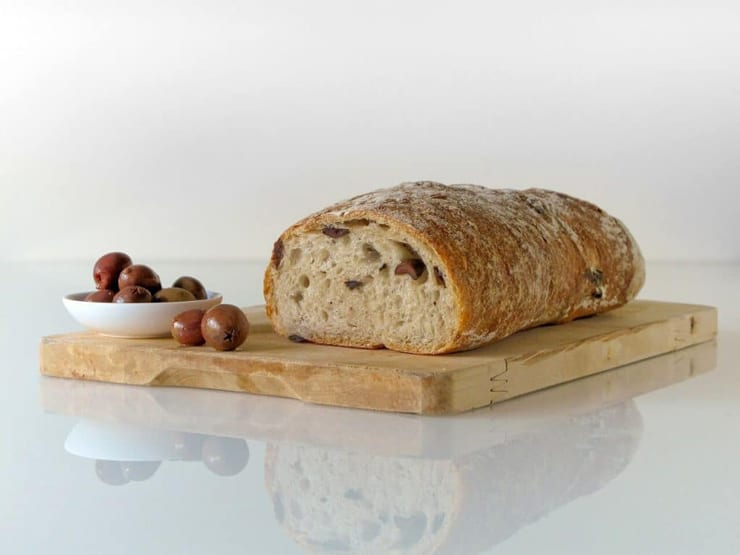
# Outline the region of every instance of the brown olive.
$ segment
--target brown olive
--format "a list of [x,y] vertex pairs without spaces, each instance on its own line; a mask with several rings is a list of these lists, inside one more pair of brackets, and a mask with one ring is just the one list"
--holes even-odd
[[93,277],[97,289],[109,289],[115,291],[119,290],[118,283],[119,275],[123,269],[132,265],[132,260],[126,253],[120,252],[110,252],[100,257],[95,263],[93,271]]
[[135,264],[127,267],[121,271],[118,280],[119,289],[129,286],[140,286],[146,288],[153,294],[161,289],[161,281],[158,275],[148,266],[141,264]]
[[246,341],[249,331],[249,323],[245,314],[236,306],[228,304],[221,304],[211,308],[205,312],[201,324],[201,332],[207,344],[218,350],[225,351],[234,350]]
[[181,313],[175,316],[171,322],[170,329],[173,338],[183,345],[193,346],[198,345],[202,345],[205,341],[201,332],[201,322],[205,312],[200,309],[192,309]]
[[99,289],[87,295],[83,300],[90,302],[100,302],[111,303],[116,293],[109,289]]
[[196,278],[189,276],[181,276],[173,283],[173,287],[177,287],[185,289],[192,293],[197,300],[207,299],[207,293],[202,283]]
[[192,301],[196,300],[195,296],[188,290],[178,287],[163,288],[154,294],[153,302],[175,302]]
[[152,295],[146,288],[139,286],[128,286],[121,289],[113,298],[112,302],[117,303],[147,303],[152,301]]

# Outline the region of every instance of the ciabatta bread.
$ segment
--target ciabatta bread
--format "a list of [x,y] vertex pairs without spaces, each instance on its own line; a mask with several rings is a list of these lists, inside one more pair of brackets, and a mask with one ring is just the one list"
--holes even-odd
[[521,330],[548,323],[561,323],[621,306],[636,296],[644,281],[644,263],[639,247],[623,223],[592,204],[557,192],[542,190],[497,190],[471,185],[448,186],[431,182],[416,182],[376,191],[335,204],[302,220],[286,230],[276,242],[263,282],[267,312],[276,332],[292,339],[364,348],[386,348],[413,353],[436,354],[471,349]]

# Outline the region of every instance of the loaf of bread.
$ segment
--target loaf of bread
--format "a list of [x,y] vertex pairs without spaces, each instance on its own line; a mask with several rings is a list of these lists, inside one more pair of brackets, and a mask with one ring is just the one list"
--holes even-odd
[[471,349],[536,325],[564,322],[616,308],[634,298],[644,282],[644,263],[638,244],[623,224],[593,204],[556,192],[539,189],[498,190],[472,185],[447,186],[432,182],[414,182],[368,193],[336,204],[307,217],[287,229],[275,243],[264,281],[267,313],[277,333],[295,340],[365,348],[387,348],[410,353],[437,354]]

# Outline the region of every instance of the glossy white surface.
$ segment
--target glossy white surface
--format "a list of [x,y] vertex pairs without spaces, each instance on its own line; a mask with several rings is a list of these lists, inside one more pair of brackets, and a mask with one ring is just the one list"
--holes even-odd
[[[2,356],[0,402],[0,553],[336,553],[347,547],[382,553],[711,553],[740,553],[740,308],[736,291],[740,282],[740,265],[691,265],[649,264],[644,298],[718,305],[720,332],[716,342],[616,370],[457,417],[437,418],[367,412],[307,405],[296,401],[211,391],[135,387],[44,378],[38,374],[37,346],[40,336],[81,329],[64,310],[58,298],[85,282],[90,269],[86,263],[0,264],[0,289],[7,294],[0,320]],[[224,293],[224,302],[245,305],[261,303],[261,263],[187,263],[192,272]],[[178,264],[156,263],[164,271]]]
[[222,302],[222,294],[211,291],[207,291],[207,298],[200,300],[177,302],[137,303],[104,303],[83,301],[89,291],[64,296],[62,301],[69,314],[80,324],[88,329],[105,335],[132,338],[165,337],[170,335],[170,324],[175,315],[185,311],[195,309],[205,310]]

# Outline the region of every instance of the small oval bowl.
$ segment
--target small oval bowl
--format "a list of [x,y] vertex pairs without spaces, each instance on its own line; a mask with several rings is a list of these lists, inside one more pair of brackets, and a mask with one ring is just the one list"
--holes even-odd
[[187,310],[196,309],[205,310],[222,302],[222,294],[207,290],[207,298],[202,300],[174,302],[131,303],[117,303],[89,302],[83,300],[91,291],[66,295],[63,299],[63,304],[71,316],[79,323],[88,329],[107,336],[130,338],[149,338],[170,336],[170,325],[173,317]]

